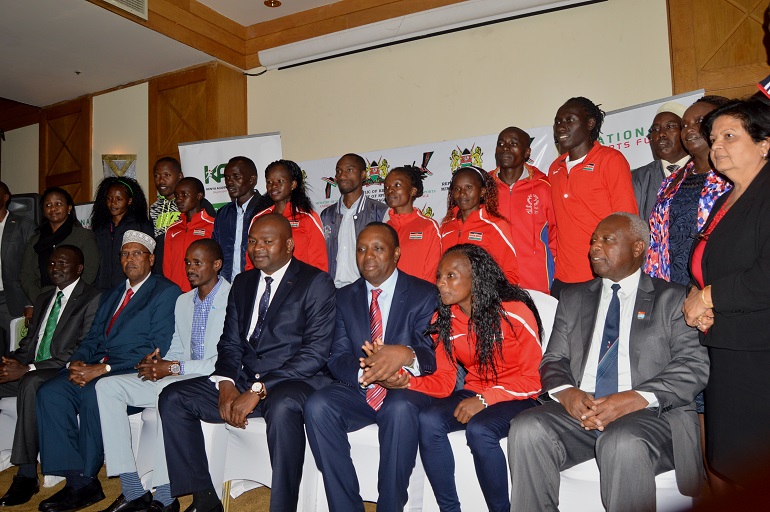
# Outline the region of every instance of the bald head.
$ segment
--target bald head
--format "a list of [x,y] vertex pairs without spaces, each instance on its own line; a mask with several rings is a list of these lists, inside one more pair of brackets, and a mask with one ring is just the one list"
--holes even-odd
[[290,222],[280,214],[271,213],[259,217],[254,220],[249,230],[247,251],[254,266],[265,274],[269,275],[281,268],[291,260],[294,244]]

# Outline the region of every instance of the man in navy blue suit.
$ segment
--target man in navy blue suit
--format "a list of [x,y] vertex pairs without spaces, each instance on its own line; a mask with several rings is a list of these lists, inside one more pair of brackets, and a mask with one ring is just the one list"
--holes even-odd
[[213,375],[172,384],[161,393],[159,401],[172,494],[178,496],[193,493],[193,502],[186,512],[204,512],[222,510],[209,474],[200,420],[211,423],[225,423],[238,428],[245,428],[249,418],[259,416],[265,418],[272,473],[270,509],[274,511],[296,510],[305,449],[303,406],[308,397],[331,380],[326,367],[332,340],[336,307],[334,283],[329,275],[292,257],[294,245],[290,223],[283,215],[269,214],[257,219],[250,228],[247,251],[256,269],[236,275],[230,292],[223,333],[218,345],[218,357]]
[[41,470],[45,474],[65,476],[67,486],[40,504],[39,510],[46,512],[60,512],[79,509],[105,499],[97,475],[104,462],[101,428],[95,386],[98,379],[106,375],[135,372],[134,368],[146,354],[158,349],[162,355],[169,349],[174,328],[174,310],[176,299],[181,292],[177,286],[164,278],[151,273],[154,257],[155,240],[141,232],[129,230],[124,235],[120,259],[126,282],[103,294],[90,330],[69,360],[67,371],[41,385],[37,395],[37,413],[40,436]]
[[[317,392],[308,400],[305,409],[308,439],[317,464],[322,473],[329,506],[332,512],[363,512],[364,508],[346,434],[374,423],[379,426],[380,462],[378,477],[378,512],[401,511],[406,503],[408,482],[415,463],[418,445],[418,414],[432,400],[425,395],[406,389],[388,389],[400,386],[399,377],[405,371],[418,375],[435,371],[435,356],[430,337],[424,333],[437,306],[437,290],[432,284],[396,270],[400,252],[397,232],[384,223],[372,222],[359,234],[356,245],[356,259],[361,278],[337,291],[337,313],[335,334],[328,366],[336,382]],[[365,359],[374,346],[379,348],[374,354]],[[363,479],[373,475],[358,475]]]

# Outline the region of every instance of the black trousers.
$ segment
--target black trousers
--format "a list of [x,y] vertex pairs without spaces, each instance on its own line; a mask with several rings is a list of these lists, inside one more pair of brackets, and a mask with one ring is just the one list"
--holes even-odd
[[[179,496],[201,491],[213,487],[208,467],[200,421],[211,423],[223,423],[219,411],[218,403],[219,391],[207,376],[178,382],[165,388],[159,398],[159,410],[163,424],[163,431],[172,495]],[[248,417],[263,417],[266,421],[268,446],[272,467],[272,482],[270,506],[271,511],[296,510],[305,452],[305,437],[303,407],[306,400],[316,390],[304,381],[288,381],[272,387],[266,397]],[[262,464],[267,462],[255,460],[254,464]]]

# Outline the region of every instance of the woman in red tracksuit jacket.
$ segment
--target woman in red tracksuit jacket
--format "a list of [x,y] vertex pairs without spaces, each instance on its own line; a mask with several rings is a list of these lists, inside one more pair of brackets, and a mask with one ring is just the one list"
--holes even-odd
[[468,243],[480,246],[490,254],[502,269],[507,279],[513,284],[519,284],[518,263],[513,243],[510,223],[498,210],[497,186],[494,181],[484,170],[474,166],[459,168],[453,176],[449,189],[447,213],[441,224],[442,247],[444,251],[458,244]]
[[[322,225],[319,215],[314,211],[312,202],[306,193],[304,177],[301,169],[295,162],[288,160],[278,160],[268,165],[265,171],[266,189],[266,194],[274,204],[256,214],[252,221],[267,213],[278,212],[288,219],[292,228],[292,235],[294,242],[294,251],[293,256],[299,260],[328,272],[328,259]],[[253,264],[247,257],[246,270],[254,268]]]
[[398,263],[398,269],[406,273],[430,282],[435,282],[438,263],[441,256],[441,237],[438,223],[433,219],[426,216],[417,208],[413,206],[414,200],[423,195],[423,176],[421,170],[414,166],[405,166],[392,169],[387,175],[384,182],[385,200],[389,207],[387,224],[394,228],[398,235],[401,254]]
[[[409,378],[409,388],[438,398],[420,413],[419,444],[421,458],[441,511],[460,511],[454,475],[454,460],[448,437],[448,432],[464,430],[488,509],[493,512],[506,512],[510,509],[507,464],[499,440],[508,435],[510,421],[520,412],[537,405],[536,399],[541,390],[539,367],[542,351],[540,342],[543,330],[537,310],[529,294],[521,288],[508,282],[499,267],[487,252],[475,245],[461,244],[447,250],[439,265],[437,280],[441,303],[430,327],[436,343],[436,370],[432,375]],[[462,390],[454,391],[458,365],[464,366],[467,372]]]

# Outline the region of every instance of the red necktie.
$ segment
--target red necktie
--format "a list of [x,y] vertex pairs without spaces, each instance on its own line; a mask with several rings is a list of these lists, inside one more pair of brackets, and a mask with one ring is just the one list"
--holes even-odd
[[124,309],[131,298],[134,292],[130,287],[126,292],[125,296],[120,306],[114,314],[111,319],[105,334],[109,335],[111,329],[113,325],[122,311]]
[[[382,323],[382,317],[380,308],[378,302],[378,298],[382,291],[381,289],[373,289],[369,315],[370,317],[371,343],[381,342],[383,334]],[[367,389],[366,398],[367,403],[377,412],[380,408],[384,400],[387,390],[378,384],[375,384]]]

